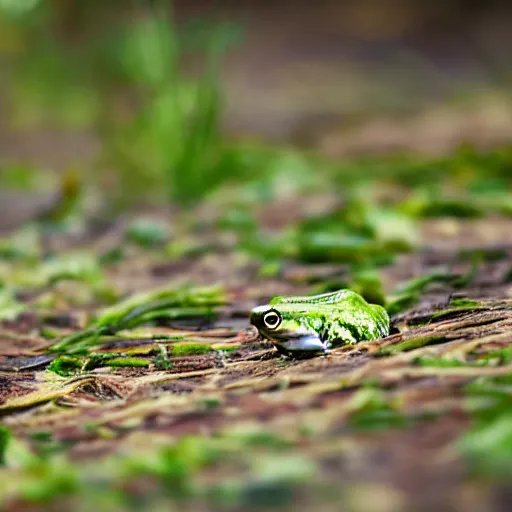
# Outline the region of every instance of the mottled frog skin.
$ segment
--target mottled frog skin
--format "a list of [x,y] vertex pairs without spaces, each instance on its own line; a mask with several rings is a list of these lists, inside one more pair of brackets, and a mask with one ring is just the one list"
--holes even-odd
[[270,340],[280,353],[327,353],[331,347],[347,344],[354,344],[360,341],[377,339],[388,335],[390,327],[389,317],[385,309],[381,306],[367,303],[361,296],[351,290],[341,290],[334,292],[314,296],[290,297],[275,297],[266,305],[258,306],[252,310],[250,320],[262,336]]

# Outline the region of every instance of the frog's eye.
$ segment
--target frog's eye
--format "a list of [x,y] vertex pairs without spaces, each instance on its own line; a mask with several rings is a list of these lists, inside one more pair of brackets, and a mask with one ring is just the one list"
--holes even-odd
[[282,321],[282,317],[281,316],[277,311],[273,310],[271,310],[264,315],[263,320],[265,324],[266,327],[270,329],[274,329],[278,328]]

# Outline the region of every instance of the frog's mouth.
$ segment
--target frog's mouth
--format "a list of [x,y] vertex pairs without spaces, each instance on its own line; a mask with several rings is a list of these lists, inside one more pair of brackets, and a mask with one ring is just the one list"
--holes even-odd
[[286,333],[273,334],[272,340],[275,344],[279,345],[289,351],[320,351],[324,352],[328,349],[326,345],[317,334],[311,333],[292,332]]

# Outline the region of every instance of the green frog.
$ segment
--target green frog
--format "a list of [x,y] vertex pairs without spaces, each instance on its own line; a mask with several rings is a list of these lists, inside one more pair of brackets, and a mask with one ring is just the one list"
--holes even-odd
[[370,304],[361,296],[350,290],[341,290],[334,292],[314,296],[282,297],[275,297],[268,304],[256,307],[251,311],[250,321],[258,330],[261,335],[271,341],[280,353],[286,354],[295,353],[329,353],[331,347],[346,344],[354,344],[360,341],[377,339],[389,335],[390,321],[386,310],[380,305]]

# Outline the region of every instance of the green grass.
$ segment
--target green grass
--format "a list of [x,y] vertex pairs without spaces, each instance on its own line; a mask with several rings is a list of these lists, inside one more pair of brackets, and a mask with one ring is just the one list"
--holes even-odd
[[203,287],[184,286],[177,288],[167,288],[136,294],[108,308],[86,328],[56,340],[52,347],[52,351],[59,352],[76,353],[86,350],[95,345],[101,344],[102,337],[114,334],[125,329],[130,329],[164,319],[168,321],[177,320],[185,318],[199,318],[207,316],[213,316],[216,307],[225,303],[226,299],[223,289],[217,286]]
[[[190,32],[185,40],[171,21],[168,9],[154,11],[123,28],[115,45],[119,50],[118,60],[121,74],[128,84],[135,86],[139,92],[139,107],[128,122],[117,123],[112,117],[105,119],[103,137],[105,163],[116,166],[120,170],[122,195],[133,200],[164,197],[176,204],[188,204],[196,202],[214,187],[236,175],[238,167],[229,163],[231,149],[221,137],[220,123],[222,104],[218,75],[221,58],[230,42],[232,30],[226,27],[213,27],[196,34]],[[192,78],[181,71],[182,53],[187,50],[187,40],[197,46],[203,55],[204,66],[200,76]]]
[[[56,2],[32,2],[31,9],[14,9],[16,3],[5,0],[0,6],[8,32],[22,46],[8,75],[12,85],[8,88],[12,122],[20,127],[57,126],[67,129],[93,129],[99,133],[103,152],[98,165],[103,174],[106,167],[116,169],[117,185],[110,197],[119,206],[147,201],[171,201],[176,204],[188,204],[198,201],[214,187],[237,174],[239,167],[232,148],[221,136],[220,123],[223,102],[218,77],[221,60],[226,51],[239,37],[239,28],[226,25],[195,24],[179,31],[171,18],[171,2],[162,1],[140,5],[136,2],[122,6],[71,6],[71,13],[83,17],[116,15],[108,27],[98,26],[95,34],[84,27],[81,44],[71,46],[50,28],[60,19],[65,20],[67,14]],[[202,56],[203,65],[199,77],[183,72],[183,55],[192,51]],[[132,96],[129,104],[120,104],[120,89]],[[119,108],[125,109],[126,114],[119,115]]]

